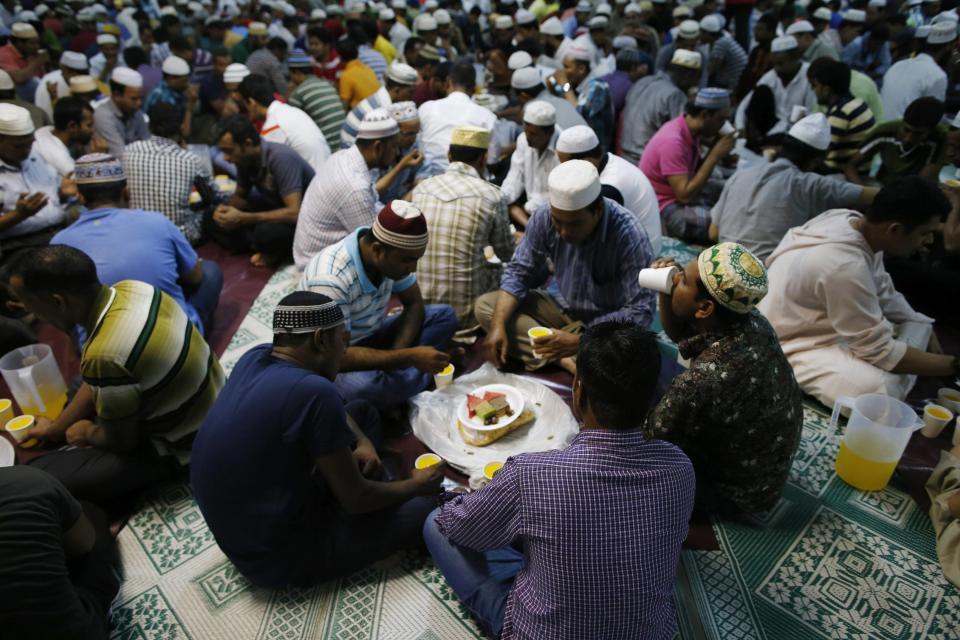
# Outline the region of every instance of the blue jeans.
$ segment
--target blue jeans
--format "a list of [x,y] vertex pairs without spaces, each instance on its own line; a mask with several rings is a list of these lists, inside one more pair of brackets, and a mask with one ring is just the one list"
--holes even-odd
[[434,560],[453,590],[482,626],[494,638],[499,638],[502,629],[506,601],[516,577],[524,563],[523,553],[513,548],[505,548],[479,552],[454,544],[440,532],[436,522],[439,509],[432,512],[427,518],[423,528],[424,541]]
[[203,275],[201,282],[192,288],[184,290],[186,301],[197,311],[206,335],[211,331],[214,313],[218,305],[220,295],[223,285],[223,273],[221,268],[215,261],[205,260],[201,264]]
[[[433,376],[412,367],[402,369],[358,371],[338,374],[335,383],[345,402],[360,399],[366,400],[382,411],[400,405],[429,386]],[[426,305],[423,326],[414,346],[431,346],[438,349],[444,349],[458,328],[458,321],[453,309],[447,305]],[[374,334],[360,341],[356,346],[383,349],[389,349],[397,330],[399,314],[386,319]]]

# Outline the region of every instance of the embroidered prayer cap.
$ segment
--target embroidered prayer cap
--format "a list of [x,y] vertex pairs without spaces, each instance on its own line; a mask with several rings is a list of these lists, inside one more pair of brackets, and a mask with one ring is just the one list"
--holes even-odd
[[265,36],[268,34],[267,25],[262,22],[257,21],[251,22],[248,26],[248,31],[249,35],[256,36]]
[[399,123],[419,119],[419,113],[415,103],[412,101],[401,101],[403,102],[392,103],[389,108],[391,117]]
[[438,9],[432,14],[438,26],[443,25],[448,25],[452,23],[452,19],[450,14],[447,10],[443,9]]
[[568,48],[566,52],[566,56],[571,58],[576,61],[586,62],[588,63],[592,62],[593,54],[591,50],[586,47],[579,44],[574,44]]
[[533,60],[531,55],[527,51],[519,50],[510,55],[507,62],[508,68],[513,71],[533,65]]
[[771,53],[778,53],[794,51],[798,48],[798,43],[795,37],[790,35],[775,38],[771,43]]
[[923,25],[915,29],[914,34],[914,38],[921,40],[926,40],[930,33],[931,27],[928,25]]
[[498,15],[494,23],[494,29],[505,30],[512,29],[514,25],[514,22],[512,17],[508,15]]
[[282,298],[273,312],[273,334],[303,334],[329,330],[341,325],[345,324],[346,320],[341,308],[334,300],[323,294],[307,291],[296,291]]
[[417,80],[417,71],[409,65],[394,60],[388,67],[385,75],[391,81],[401,85],[412,86],[416,84]]
[[597,15],[592,18],[588,21],[588,26],[589,30],[606,29],[609,24],[609,19],[605,16],[601,15]]
[[692,16],[692,10],[688,7],[684,5],[681,5],[674,8],[672,12],[672,18],[680,18]]
[[612,41],[612,46],[614,50],[618,50],[629,47],[634,48],[638,48],[638,42],[633,36],[623,35],[618,35]]
[[32,134],[34,131],[34,126],[29,111],[21,107],[8,103],[0,103],[0,135],[9,136],[23,136]]
[[684,49],[676,49],[673,54],[670,64],[689,69],[693,69],[700,70],[702,64],[701,55],[699,52],[691,51]]
[[596,149],[599,145],[599,140],[595,132],[589,126],[583,125],[576,125],[562,131],[558,137],[556,144],[556,151],[562,153],[575,154],[584,153]]
[[70,77],[68,84],[71,94],[83,94],[98,91],[98,86],[95,80],[92,76],[85,74]]
[[437,49],[434,45],[426,44],[421,47],[417,54],[418,59],[430,61],[439,62],[441,58]]
[[514,16],[517,25],[525,25],[536,24],[537,20],[536,16],[528,10],[524,9],[519,9]]
[[826,116],[822,113],[816,113],[807,116],[801,119],[791,126],[788,132],[789,136],[805,144],[821,151],[825,151],[829,148],[831,141],[831,129]]
[[428,242],[428,233],[426,220],[421,210],[415,205],[410,202],[402,200],[393,200],[381,209],[372,227],[372,233],[375,238],[382,243],[393,247],[406,250],[417,251],[425,249]]
[[699,23],[700,28],[704,31],[713,34],[720,33],[722,26],[720,19],[716,14],[710,14],[702,18]]
[[185,76],[190,74],[190,67],[188,62],[182,58],[174,55],[170,55],[162,62],[162,72],[167,75],[176,76]]
[[136,88],[141,88],[143,85],[143,79],[141,74],[135,70],[124,67],[116,67],[111,73],[111,80],[116,83],[127,87]]
[[378,16],[379,20],[386,22],[396,19],[396,12],[391,8],[386,8],[379,11]]
[[787,35],[793,36],[804,33],[813,33],[815,30],[812,24],[806,20],[801,20],[791,24],[786,31]]
[[246,65],[239,63],[232,63],[226,67],[223,77],[223,83],[228,84],[239,83],[251,73]]
[[11,76],[4,70],[0,69],[0,91],[6,91],[13,90],[15,86]]
[[24,22],[14,22],[10,30],[11,36],[15,38],[27,39],[40,38],[36,30],[31,24]]
[[555,16],[551,17],[541,23],[538,31],[542,34],[552,36],[560,36],[564,35],[563,23]]
[[89,65],[86,56],[79,52],[67,51],[62,53],[59,62],[59,64],[69,69],[77,71],[86,71]]
[[385,108],[378,108],[372,110],[365,115],[359,127],[358,131],[357,138],[370,140],[387,138],[399,134],[399,128],[397,123]]
[[591,163],[584,160],[570,160],[555,167],[548,175],[549,200],[552,207],[564,211],[578,211],[590,206],[601,194],[601,185],[596,167]]
[[830,22],[832,18],[832,13],[830,9],[826,7],[820,7],[813,13],[812,18],[815,20]]
[[91,153],[81,157],[76,161],[74,173],[75,182],[79,185],[121,182],[125,180],[125,174],[121,160],[109,154],[103,153]]
[[306,52],[300,49],[293,49],[289,54],[287,60],[287,66],[291,69],[313,69],[313,60]]
[[744,314],[752,310],[766,295],[768,287],[767,272],[761,261],[739,243],[724,242],[705,249],[699,254],[698,261],[700,279],[713,299],[723,306],[737,313]]
[[463,146],[481,149],[488,149],[490,140],[490,131],[484,128],[468,125],[465,125],[454,128],[451,134],[451,145]]
[[931,26],[929,34],[927,38],[927,43],[933,45],[947,44],[954,41],[957,36],[957,22],[941,22]]
[[712,87],[706,87],[698,90],[694,99],[694,106],[709,110],[719,110],[731,107],[730,94],[727,89]]
[[420,14],[415,21],[415,30],[418,32],[424,32],[435,31],[438,27],[437,22],[433,16],[428,14]]
[[526,104],[523,111],[523,122],[537,126],[548,127],[556,124],[556,108],[548,102],[540,100],[533,100]]

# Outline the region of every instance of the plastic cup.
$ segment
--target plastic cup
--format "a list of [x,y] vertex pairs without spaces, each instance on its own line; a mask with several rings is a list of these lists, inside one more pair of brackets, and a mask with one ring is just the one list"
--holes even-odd
[[421,455],[416,458],[414,465],[415,469],[424,469],[441,463],[443,458],[433,453],[427,453]]
[[449,364],[441,371],[434,375],[435,384],[437,389],[441,389],[450,385],[453,381],[455,369],[454,365]]
[[493,480],[494,476],[504,465],[504,463],[499,461],[491,461],[485,465],[483,469],[483,473],[484,477],[488,480]]
[[805,106],[801,105],[793,105],[791,113],[791,123],[795,123],[808,115],[809,111]]
[[667,295],[671,294],[674,287],[674,275],[680,270],[675,265],[670,267],[652,268],[645,268],[640,271],[638,275],[638,282],[641,287],[651,289]]
[[953,418],[953,414],[950,410],[943,406],[931,403],[925,406],[923,415],[924,425],[920,432],[926,437],[931,438],[937,438],[944,428]]
[[5,424],[14,418],[13,405],[12,400],[4,398],[0,400],[0,424]]
[[950,387],[944,387],[939,389],[938,394],[938,404],[946,408],[955,414],[960,414],[960,391],[957,390]]
[[719,131],[719,135],[724,136],[728,136],[735,133],[737,131],[733,124],[726,120]]
[[528,329],[528,337],[534,357],[538,359],[543,357],[537,353],[535,349],[535,345],[536,339],[554,334],[552,329],[546,327],[539,326]]
[[6,431],[10,434],[18,444],[25,442],[29,437],[30,433],[35,425],[35,417],[31,415],[22,415],[6,422],[5,427]]

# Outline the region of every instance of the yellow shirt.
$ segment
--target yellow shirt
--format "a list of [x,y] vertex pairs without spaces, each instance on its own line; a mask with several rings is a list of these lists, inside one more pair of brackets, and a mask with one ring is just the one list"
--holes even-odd
[[397,50],[391,43],[389,40],[378,34],[374,44],[374,49],[381,53],[389,66],[397,56]]
[[352,109],[363,100],[376,92],[381,86],[373,70],[358,59],[354,59],[346,63],[341,75],[339,83],[339,90],[340,98]]

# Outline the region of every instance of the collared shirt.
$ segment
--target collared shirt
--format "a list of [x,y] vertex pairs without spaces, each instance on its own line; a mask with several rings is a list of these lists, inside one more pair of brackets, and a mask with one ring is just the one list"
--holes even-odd
[[646,439],[639,430],[590,429],[581,431],[567,449],[511,456],[489,485],[473,493],[461,495],[446,494],[436,521],[440,531],[457,545],[483,552],[522,543],[525,561],[506,599],[501,639],[607,638],[611,640],[666,639],[674,635],[673,587],[694,498],[695,482],[692,464],[678,448],[664,441]]
[[[18,70],[26,68],[30,61],[21,54],[14,45],[11,38],[9,42],[0,48],[0,69],[9,70]],[[46,72],[38,69],[38,75],[41,76]]]
[[454,128],[464,125],[472,125],[492,131],[497,117],[489,110],[476,104],[462,91],[455,91],[442,99],[429,101],[420,106],[419,111],[421,123],[421,137],[425,159],[423,164],[436,167],[434,174],[444,171],[449,163],[447,157],[452,132]]
[[135,141],[147,139],[151,136],[142,110],[138,110],[127,118],[116,105],[112,99],[107,99],[94,109],[94,134],[106,141],[110,154],[118,158],[122,157],[126,145]]
[[379,82],[383,83],[385,74],[387,69],[387,62],[383,54],[367,45],[360,45],[358,49],[358,59],[373,70]]
[[363,100],[376,92],[381,86],[373,70],[358,59],[354,59],[346,63],[340,76],[339,85],[339,93],[341,100],[352,109]]
[[515,246],[510,229],[510,220],[499,189],[481,178],[475,168],[461,162],[453,162],[444,174],[423,180],[413,191],[412,202],[423,211],[429,231],[429,240],[426,252],[418,264],[417,276],[425,302],[452,305],[463,328],[476,326],[472,305],[479,296],[497,289],[501,270],[487,262],[483,248],[490,245],[503,263],[510,262]]
[[590,128],[594,130],[604,151],[611,149],[615,130],[615,116],[613,104],[609,88],[606,82],[596,78],[589,81],[585,90],[579,92],[577,105],[577,109]]
[[687,101],[687,95],[677,87],[666,73],[658,73],[638,80],[627,94],[622,117],[623,123],[620,144],[624,158],[634,164],[638,163],[645,147],[653,136],[664,124],[682,114]]
[[196,155],[182,148],[172,140],[154,135],[147,140],[134,142],[127,146],[122,159],[128,187],[131,208],[159,212],[166,216],[192,244],[200,241],[202,215],[189,207],[188,200],[197,179],[203,180],[220,201],[225,200],[205,166]]
[[[105,67],[107,62],[106,58],[101,51],[89,59],[89,75],[93,76],[95,79],[99,79]],[[115,67],[126,67],[122,56],[118,56]]]
[[693,136],[682,114],[662,126],[650,140],[640,161],[640,168],[650,181],[657,196],[661,211],[678,200],[668,180],[669,177],[675,175],[691,176],[695,174],[700,161],[699,140]]
[[257,175],[238,174],[238,185],[248,191],[256,186],[260,200],[267,209],[274,209],[284,207],[283,197],[297,192],[303,197],[315,175],[314,169],[291,148],[282,144],[266,141],[261,141],[261,169]]
[[330,155],[330,149],[322,133],[313,120],[304,111],[276,100],[268,106],[266,118],[260,133],[262,139],[286,145],[294,149],[315,171]]
[[273,92],[281,95],[287,95],[287,72],[284,64],[278,60],[276,56],[265,47],[251,53],[245,63],[252,74],[258,74],[263,76],[270,80]]
[[773,68],[761,77],[757,84],[770,87],[774,95],[777,116],[780,124],[785,130],[790,126],[793,106],[805,106],[810,113],[816,109],[817,103],[816,98],[807,76],[809,64],[803,61],[800,68],[786,86]]
[[360,254],[359,241],[361,234],[369,232],[369,227],[360,227],[335,244],[328,247],[311,258],[297,288],[323,294],[337,302],[344,314],[351,344],[356,344],[374,333],[382,323],[390,297],[394,293],[401,293],[417,282],[413,273],[398,282],[383,276],[378,286],[373,284],[366,273]]
[[167,57],[171,56],[171,51],[169,42],[158,42],[153,45],[150,52],[150,56],[151,66],[159,69]]
[[412,35],[411,31],[402,23],[398,19],[391,27],[388,34],[390,38],[391,44],[395,47],[396,51],[402,53],[406,42]]
[[158,104],[168,104],[174,106],[177,110],[180,117],[184,117],[186,106],[186,101],[182,92],[172,89],[164,79],[150,93],[144,101],[143,108],[144,113],[149,113],[152,108]]
[[641,231],[633,214],[612,200],[604,199],[604,213],[592,236],[583,245],[574,245],[563,241],[552,224],[550,206],[546,203],[530,217],[525,234],[511,262],[506,265],[500,288],[520,300],[525,298],[529,290],[546,284],[550,275],[550,263],[555,270],[548,291],[566,313],[588,324],[614,320],[632,322],[644,327],[651,323],[655,302],[655,292],[640,287],[636,277],[639,270],[650,265],[655,257],[646,234]]
[[47,126],[37,129],[34,133],[34,140],[33,151],[39,155],[56,170],[59,176],[63,177],[73,172],[75,163],[68,148],[58,137],[54,135],[52,126]]
[[634,215],[648,237],[655,256],[659,255],[662,239],[660,211],[656,195],[649,180],[638,167],[609,152],[600,169],[600,181],[603,186],[614,188],[622,200],[621,204]]
[[[853,97],[848,95],[843,97],[826,112],[831,131],[831,142],[825,161],[826,166],[840,171],[856,153],[875,124],[875,119],[867,105],[862,99]],[[866,166],[861,169],[866,170]]]
[[391,41],[378,34],[374,44],[374,49],[384,57],[387,65],[390,65],[397,57],[398,51],[402,51],[402,49],[398,50],[391,42]]
[[360,125],[365,115],[375,109],[388,107],[393,104],[389,93],[385,87],[380,87],[377,91],[357,104],[346,116],[339,134],[338,148],[344,149],[352,146],[355,142]]
[[371,226],[377,214],[377,195],[370,171],[359,149],[354,146],[334,153],[323,167],[322,179],[316,179],[311,182],[306,192],[299,216],[293,246],[295,262],[298,268],[304,268],[316,253],[341,240],[360,226]]
[[927,140],[920,144],[907,148],[897,137],[903,120],[892,120],[880,124],[873,128],[858,152],[866,158],[871,158],[876,154],[880,154],[881,164],[877,176],[879,181],[884,182],[892,178],[918,174],[928,164],[944,165],[946,159],[947,148],[946,129],[942,124],[934,130]]
[[841,58],[844,63],[851,67],[867,74],[876,80],[880,80],[892,64],[888,43],[884,42],[878,51],[871,51],[867,45],[869,34],[864,34],[851,41],[842,51]]
[[0,160],[0,202],[3,211],[15,210],[17,201],[22,193],[44,193],[48,198],[48,204],[37,213],[0,232],[0,239],[19,236],[39,231],[63,223],[66,218],[66,212],[61,208],[59,196],[60,179],[56,169],[48,163],[34,150],[19,167],[11,166]]
[[503,181],[502,190],[504,199],[507,204],[512,204],[526,193],[525,211],[530,214],[534,212],[549,199],[548,176],[560,163],[555,147],[560,131],[556,126],[553,134],[542,154],[528,144],[525,133],[521,133],[516,142],[516,146],[511,158],[509,171]]
[[617,70],[600,78],[603,82],[607,83],[616,114],[621,111],[625,103],[626,96],[633,84],[628,71]]
[[709,46],[709,61],[708,68],[716,64],[717,70],[710,78],[710,85],[734,90],[747,64],[748,55],[730,34],[722,33],[719,38]]
[[666,393],[648,417],[645,428],[648,437],[666,440],[679,446],[689,457],[696,471],[699,503],[711,509],[750,512],[767,511],[776,504],[789,473],[792,457],[798,446],[803,422],[802,394],[773,329],[760,312],[753,309],[741,323],[713,333],[698,334],[680,341],[678,346],[683,357],[691,360],[690,368],[675,378]]
[[341,128],[344,124],[345,114],[344,109],[334,86],[326,80],[310,76],[293,90],[287,100],[289,105],[301,109],[310,116],[321,131],[330,150],[339,149]]
[[53,115],[53,105],[47,84],[55,83],[57,88],[57,98],[71,95],[68,83],[63,77],[61,69],[57,69],[43,76],[38,84],[34,99],[34,104],[46,113],[47,117],[52,121]]
[[919,53],[915,57],[901,60],[892,65],[883,78],[881,93],[885,120],[899,120],[911,102],[921,97],[934,97],[941,101],[945,100],[949,80],[943,69],[927,53]]
[[732,241],[740,243],[763,261],[770,255],[790,228],[799,226],[828,209],[837,208],[848,208],[856,205],[864,187],[811,172],[804,172],[784,157],[771,162],[735,172],[726,182],[718,201],[711,211],[712,223],[718,226],[720,242]]

